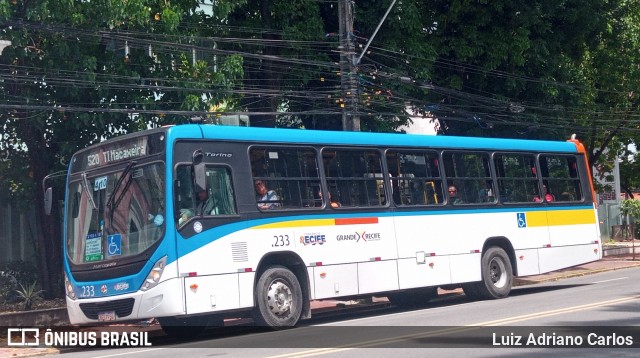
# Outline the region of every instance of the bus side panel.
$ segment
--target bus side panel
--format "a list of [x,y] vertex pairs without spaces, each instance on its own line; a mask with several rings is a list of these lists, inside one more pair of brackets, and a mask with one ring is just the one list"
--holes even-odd
[[417,257],[402,259],[398,260],[399,288],[402,289],[450,284],[451,283],[450,260],[450,256],[430,256],[426,257],[418,252]]
[[469,253],[471,254],[454,255],[450,256],[451,278],[451,283],[458,283],[478,281],[481,280],[481,270],[474,269],[480,267],[481,261],[481,253]]
[[313,273],[315,284],[314,288],[315,294],[314,299],[319,299],[354,295],[358,294],[358,287],[357,264],[349,264],[313,267]]
[[389,260],[387,261],[382,261],[362,262],[358,264],[358,273],[359,293],[361,294],[397,290],[398,288],[398,267],[395,260]]
[[186,295],[187,309],[187,314],[221,311],[229,309],[235,309],[239,307],[238,282],[238,274],[228,274],[224,275],[213,275],[193,277],[187,277],[184,281]]
[[540,273],[544,273],[560,269],[598,260],[601,256],[601,248],[599,243],[568,246],[544,248],[539,250],[540,264]]
[[599,238],[594,230],[596,226],[596,216],[593,209],[586,209],[554,210],[552,207],[548,212],[548,217],[550,237],[550,242],[552,246],[557,246],[576,245],[588,243],[592,243],[599,240]]
[[535,275],[540,273],[539,260],[539,255],[538,253],[540,249],[537,248],[535,249],[515,250],[516,263],[517,267],[517,272],[519,277],[524,276]]
[[238,284],[240,296],[239,299],[239,307],[254,307],[254,288],[255,272],[245,272],[238,274]]

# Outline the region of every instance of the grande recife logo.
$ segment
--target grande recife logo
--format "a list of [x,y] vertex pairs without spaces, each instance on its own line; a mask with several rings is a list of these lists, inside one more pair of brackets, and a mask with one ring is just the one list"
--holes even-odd
[[336,240],[339,241],[353,241],[357,242],[364,241],[364,242],[371,241],[376,241],[381,240],[381,236],[380,232],[368,233],[365,231],[361,232],[357,232],[353,234],[337,235]]

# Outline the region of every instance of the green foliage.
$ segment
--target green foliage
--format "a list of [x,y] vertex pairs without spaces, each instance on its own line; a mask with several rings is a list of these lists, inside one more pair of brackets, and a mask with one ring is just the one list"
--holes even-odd
[[636,232],[633,233],[635,239],[638,237],[638,226],[640,223],[640,201],[632,199],[626,199],[621,202],[620,207],[620,213],[623,218],[623,222],[625,226],[630,223],[627,223],[627,217],[630,217],[632,222],[636,224]]
[[17,282],[14,277],[9,275],[4,272],[0,271],[0,303],[10,302],[14,295],[15,291],[17,287]]
[[16,290],[19,300],[22,304],[25,311],[31,310],[33,305],[43,300],[42,294],[44,291],[38,288],[37,281],[35,281],[30,284],[23,285],[22,283],[19,283],[19,289]]
[[15,278],[17,282],[21,282],[22,283],[35,281],[37,278],[37,272],[36,268],[34,264],[27,261],[17,260],[15,261],[11,261],[0,266],[0,271],[1,271]]
[[[158,1],[154,0],[133,0],[59,1],[43,0],[39,1],[0,1],[0,18],[4,26],[0,30],[0,39],[11,41],[11,46],[5,48],[0,58],[0,117],[0,200],[30,204],[36,207],[38,262],[46,294],[54,292],[52,285],[61,262],[60,239],[44,233],[60,233],[54,222],[43,214],[42,181],[47,174],[67,169],[72,153],[87,146],[115,136],[159,125],[180,123],[190,116],[164,115],[163,111],[178,110],[182,108],[207,110],[211,103],[219,103],[230,96],[228,90],[242,76],[241,59],[233,56],[220,56],[215,59],[223,71],[213,74],[215,65],[213,56],[193,64],[189,61],[182,67],[179,54],[191,54],[195,39],[207,36],[214,18],[197,11],[198,2],[191,0]],[[225,12],[229,12],[235,1],[224,3]]]
[[620,207],[620,212],[623,217],[629,216],[640,223],[640,201],[631,199],[626,199],[621,202]]
[[21,284],[23,284],[36,281],[36,275],[37,271],[35,267],[32,263],[18,260],[19,261],[13,261],[0,265],[0,302],[12,302],[19,297],[18,296],[17,292]]

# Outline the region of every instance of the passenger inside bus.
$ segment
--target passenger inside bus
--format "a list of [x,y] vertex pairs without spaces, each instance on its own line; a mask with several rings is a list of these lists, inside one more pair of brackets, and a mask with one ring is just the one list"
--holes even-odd
[[[330,204],[332,208],[337,208],[341,206],[339,202],[335,200],[333,195],[332,194],[330,190],[328,193],[328,197]],[[318,195],[321,201],[323,197],[322,192],[322,191],[320,191],[319,190]]]
[[[547,187],[546,185],[543,185],[544,190],[545,194],[544,197],[545,201],[550,202],[554,201],[555,199],[554,195],[553,195]],[[534,202],[541,202],[541,198],[539,196],[535,196],[534,198]]]
[[196,208],[196,213],[203,215],[217,215],[219,211],[217,204],[216,206],[216,201],[213,195],[209,195],[207,191],[200,191],[198,194],[198,202]]
[[257,204],[259,209],[266,210],[280,207],[279,198],[277,194],[274,190],[268,190],[264,182],[260,180],[255,180],[255,187]]
[[464,202],[458,195],[456,186],[452,185],[448,187],[448,191],[450,200],[453,204],[463,204]]

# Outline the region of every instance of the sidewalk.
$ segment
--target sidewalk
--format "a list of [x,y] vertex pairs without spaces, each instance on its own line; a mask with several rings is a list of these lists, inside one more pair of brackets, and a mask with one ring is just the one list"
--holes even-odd
[[[631,254],[624,254],[622,255],[606,256],[601,260],[545,274],[515,279],[514,286],[520,286],[556,280],[607,271],[618,270],[633,267],[640,266],[640,255],[637,253],[634,262]],[[60,350],[53,348],[21,348],[7,347],[5,341],[0,341],[0,358],[17,357],[23,358],[57,354]],[[317,313],[340,309],[353,305],[367,305],[357,301],[348,301],[327,300],[323,301],[313,301],[311,305],[312,310]],[[373,303],[381,303],[386,301],[386,298],[374,298]],[[452,294],[462,290],[455,290],[453,291],[440,291],[440,293]],[[154,330],[155,327],[149,327],[145,330]]]

